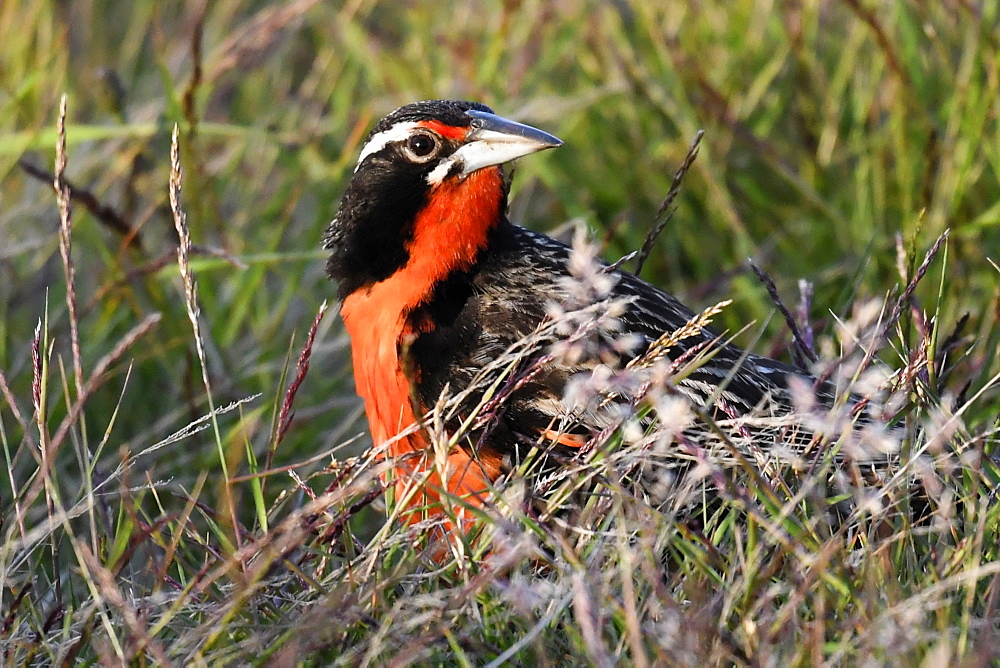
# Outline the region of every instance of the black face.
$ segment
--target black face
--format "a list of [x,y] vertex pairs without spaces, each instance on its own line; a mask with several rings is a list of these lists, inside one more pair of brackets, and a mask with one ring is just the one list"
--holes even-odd
[[324,239],[325,248],[332,252],[327,265],[328,274],[338,282],[341,299],[358,289],[385,280],[408,261],[407,245],[412,240],[414,219],[426,203],[431,188],[427,178],[438,164],[457,150],[459,143],[429,130],[415,127],[416,122],[434,120],[454,127],[469,127],[470,119],[465,112],[471,109],[493,113],[484,105],[472,102],[439,100],[419,102],[399,108],[381,120],[370,133],[361,154],[358,166],[341,202],[340,208]]

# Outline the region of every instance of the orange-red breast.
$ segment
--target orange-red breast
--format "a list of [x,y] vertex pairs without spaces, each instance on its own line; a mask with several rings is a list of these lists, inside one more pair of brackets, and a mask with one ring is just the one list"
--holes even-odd
[[[452,393],[466,389],[479,371],[547,320],[547,304],[565,297],[571,249],[561,242],[511,223],[507,216],[508,183],[503,165],[523,156],[563,144],[557,137],[496,115],[486,106],[473,102],[437,100],[414,103],[393,111],[375,126],[365,144],[339,210],[326,235],[329,275],[338,282],[344,323],[351,338],[356,389],[364,402],[375,445],[394,439],[434,405],[446,384]],[[567,449],[584,441],[586,428],[598,430],[607,426],[592,414],[576,415],[579,423],[570,434],[553,428],[567,412],[563,392],[571,376],[594,369],[593,360],[568,361],[551,357],[510,392],[496,418],[478,437],[454,446],[448,457],[446,485],[432,469],[433,458],[423,432],[416,429],[392,442],[387,452],[394,457],[398,492],[412,479],[428,475],[426,487],[409,502],[434,512],[442,489],[477,506],[491,485],[531,445],[553,441]],[[712,356],[676,382],[676,389],[700,403],[712,399],[707,412],[727,419],[788,403],[787,376],[804,374],[781,362],[746,353],[705,327],[676,343],[668,353],[674,358],[711,346]],[[624,270],[605,266],[612,298],[624,298],[619,333],[632,335],[637,356],[663,335],[687,324],[695,314],[673,297]],[[474,407],[486,385],[467,402]]]

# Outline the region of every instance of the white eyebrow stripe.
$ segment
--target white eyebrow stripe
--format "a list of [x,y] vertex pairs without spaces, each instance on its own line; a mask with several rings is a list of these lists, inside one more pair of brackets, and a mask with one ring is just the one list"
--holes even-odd
[[365,159],[371,155],[379,152],[385,148],[388,144],[406,139],[412,132],[415,128],[419,127],[417,122],[401,122],[394,125],[387,130],[375,134],[366,144],[363,148],[358,159],[357,165],[354,171],[356,172]]

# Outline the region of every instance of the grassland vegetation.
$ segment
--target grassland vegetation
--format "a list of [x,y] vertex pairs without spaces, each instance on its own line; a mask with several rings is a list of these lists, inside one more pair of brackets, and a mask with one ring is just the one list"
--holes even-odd
[[[0,2],[0,528],[0,664],[330,664],[859,665],[983,665],[1000,655],[1000,390],[1000,4],[989,2],[908,3],[885,0],[780,3],[548,2],[182,2]],[[628,394],[617,423],[554,471],[531,459],[510,475],[468,537],[428,548],[435,527],[394,521],[398,500],[382,492],[385,463],[369,441],[320,241],[372,122],[398,105],[423,98],[473,98],[561,137],[567,145],[519,165],[509,212],[516,222],[569,239],[577,228],[580,304],[553,304],[554,355],[615,338],[591,257],[614,261],[646,246],[642,277],[679,296],[745,348],[802,364],[867,403],[869,420],[860,426],[843,406],[817,411],[805,386],[795,399],[821,438],[808,450],[690,439],[697,408],[669,392],[670,367],[652,357],[615,376],[581,378],[569,388],[581,405],[600,406]],[[449,391],[423,421],[438,461],[472,431],[443,429],[463,397]],[[679,189],[673,181],[700,129],[705,135]],[[483,402],[482,417],[503,406],[501,385]],[[883,454],[889,465],[865,464],[870,453]],[[515,371],[519,351],[497,361]]]

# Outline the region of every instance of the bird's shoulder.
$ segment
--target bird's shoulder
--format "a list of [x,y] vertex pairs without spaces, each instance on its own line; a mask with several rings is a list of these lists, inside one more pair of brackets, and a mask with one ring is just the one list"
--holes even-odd
[[[573,280],[569,267],[573,249],[567,244],[552,237],[512,224],[501,242],[496,244],[473,278],[475,296],[483,309],[501,316],[529,312],[535,317],[532,327],[545,317],[547,303],[564,304],[571,299],[566,283]],[[683,326],[695,317],[695,313],[676,298],[616,265],[611,265],[600,259],[593,259],[596,271],[605,274],[612,280],[604,300],[619,302],[623,308],[620,318],[625,331],[639,335],[647,345],[666,333]],[[512,324],[521,336],[530,331],[528,322],[515,318]],[[699,340],[717,338],[717,334],[707,327],[696,336]],[[518,322],[526,326],[518,329]]]
[[[513,228],[475,279],[480,312],[494,315],[483,320],[484,336],[509,343],[531,332],[546,318],[546,303],[565,303],[570,296],[566,287],[573,250],[569,245],[551,237],[517,226]],[[706,325],[688,328],[685,336],[671,343],[668,359],[709,358],[695,363],[687,384],[708,395],[716,385],[725,384],[730,399],[746,411],[770,393],[784,393],[790,375],[808,377],[803,371],[783,362],[748,352],[729,342],[729,337]],[[597,271],[606,273],[612,283],[605,300],[621,304],[620,332],[635,337],[635,355],[645,354],[654,343],[700,319],[694,311],[672,295],[618,266],[594,258]]]

